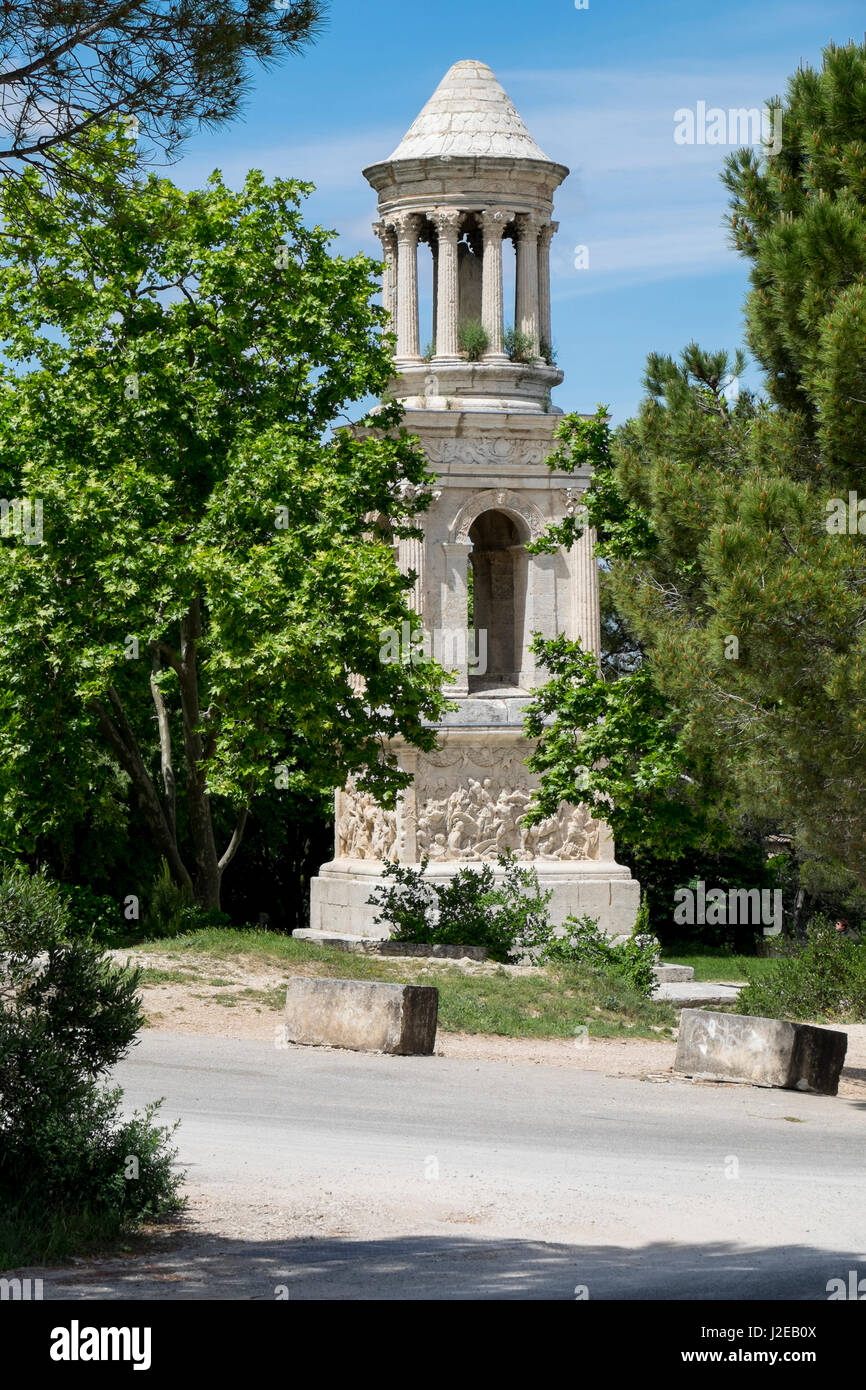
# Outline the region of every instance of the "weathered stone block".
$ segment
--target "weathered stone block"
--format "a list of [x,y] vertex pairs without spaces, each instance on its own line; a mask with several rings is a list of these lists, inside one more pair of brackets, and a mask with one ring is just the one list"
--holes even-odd
[[287,1042],[402,1055],[431,1055],[434,1049],[438,1015],[438,989],[382,982],[295,977],[288,981],[284,1030]]
[[836,1095],[847,1048],[847,1035],[832,1030],[798,1023],[695,1009],[684,1009],[681,1015],[674,1071],[707,1079],[742,1081],[757,1085]]

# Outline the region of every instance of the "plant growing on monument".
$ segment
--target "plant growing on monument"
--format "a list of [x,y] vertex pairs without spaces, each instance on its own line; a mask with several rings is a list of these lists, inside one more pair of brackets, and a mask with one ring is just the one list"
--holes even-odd
[[61,889],[44,878],[15,868],[0,875],[0,1267],[65,1254],[78,1238],[110,1237],[177,1207],[178,1178],[173,1171],[169,1131],[153,1124],[154,1106],[128,1120],[121,1117],[119,1088],[101,1088],[100,1079],[128,1052],[143,1021],[138,993],[139,973],[109,964],[95,944],[72,936],[68,904]]
[[400,408],[385,404],[362,436],[328,426],[352,403],[385,390],[393,370],[383,311],[371,304],[379,268],[364,256],[332,257],[327,232],[303,226],[300,206],[309,186],[250,174],[239,194],[214,175],[203,191],[185,194],[163,178],[123,179],[114,173],[118,141],[100,132],[87,151],[63,155],[73,175],[86,174],[90,191],[81,197],[64,184],[49,198],[35,171],[0,189],[4,234],[0,282],[0,341],[3,351],[0,415],[7,444],[0,462],[0,496],[40,498],[45,515],[42,545],[15,536],[0,543],[0,830],[5,843],[20,854],[48,829],[62,828],[66,805],[92,795],[93,766],[107,754],[139,805],[151,845],[201,907],[219,909],[223,874],[239,852],[255,800],[280,789],[317,796],[357,773],[359,783],[388,805],[408,779],[382,751],[382,740],[399,734],[418,747],[431,748],[443,702],[440,671],[433,664],[387,665],[378,660],[381,630],[417,625],[390,545],[370,532],[369,515],[388,516],[393,537],[418,534],[411,513],[425,507],[426,460],[400,426]]
[[534,344],[531,336],[514,327],[510,327],[504,332],[503,344],[505,352],[512,362],[520,364],[529,364],[535,360]]
[[465,352],[470,362],[478,362],[489,349],[489,335],[480,320],[469,319],[462,322],[459,327],[458,334],[458,340],[461,351]]

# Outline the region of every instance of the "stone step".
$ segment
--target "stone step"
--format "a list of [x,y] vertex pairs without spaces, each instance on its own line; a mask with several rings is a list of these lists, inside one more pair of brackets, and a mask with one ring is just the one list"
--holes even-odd
[[669,964],[663,962],[656,966],[655,974],[657,985],[693,981],[695,976],[693,967],[676,964]]
[[736,1003],[742,986],[710,983],[675,982],[657,985],[652,994],[654,1000],[670,1002],[677,1008],[703,1008],[716,1004]]
[[320,932],[302,928],[293,932],[294,937],[319,945],[355,953],[400,958],[426,958],[483,961],[489,960],[487,948],[477,946],[395,942],[390,940],[346,934]]

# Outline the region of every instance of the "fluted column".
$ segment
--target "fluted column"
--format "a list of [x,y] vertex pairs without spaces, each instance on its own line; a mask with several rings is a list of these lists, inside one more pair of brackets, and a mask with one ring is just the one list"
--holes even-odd
[[406,537],[399,540],[398,566],[402,574],[408,575],[414,571],[415,577],[414,587],[408,597],[409,606],[419,615],[423,614],[424,608],[423,598],[424,580],[424,541],[416,537]]
[[549,222],[541,227],[538,242],[538,285],[539,307],[539,338],[542,351],[546,348],[548,353],[552,347],[550,249],[553,237],[560,227],[557,222]]
[[436,209],[430,216],[438,232],[438,279],[436,345],[436,360],[456,360],[459,355],[459,299],[458,244],[464,213],[458,209]]
[[397,234],[397,359],[420,362],[418,286],[418,263],[417,258],[419,234],[424,220],[418,213],[396,213],[390,223]]
[[503,282],[502,241],[506,224],[513,219],[514,214],[504,209],[492,208],[484,211],[481,216],[483,234],[482,322],[488,338],[487,358],[498,358],[505,360],[503,348]]
[[[596,531],[585,524],[583,532],[572,551],[574,604],[571,636],[579,638],[584,650],[591,650],[600,658],[601,638],[600,602],[598,564],[595,553]],[[587,514],[585,506],[574,498],[572,494],[569,498],[567,508],[569,514],[585,520]]]
[[517,269],[515,315],[515,327],[531,341],[533,356],[537,357],[539,350],[539,324],[538,243],[540,221],[536,213],[517,215]]
[[396,331],[397,303],[397,239],[394,227],[384,222],[376,222],[373,228],[382,244],[385,267],[383,274],[383,306],[391,316],[394,329]]
[[[446,543],[442,544],[445,557],[445,575],[440,602],[442,632],[455,636],[468,633],[468,567],[472,546],[467,543]],[[457,667],[453,668],[456,679],[454,685],[449,688],[449,696],[464,696],[468,694],[469,686],[468,653],[465,645],[458,642],[459,654]]]

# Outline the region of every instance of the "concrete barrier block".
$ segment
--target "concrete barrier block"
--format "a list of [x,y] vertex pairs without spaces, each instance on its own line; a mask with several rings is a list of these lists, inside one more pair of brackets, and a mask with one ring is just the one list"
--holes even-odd
[[757,1085],[836,1095],[847,1048],[847,1035],[830,1029],[779,1020],[685,1008],[681,1014],[674,1071],[705,1079],[742,1081]]
[[434,1049],[438,1016],[438,992],[437,988],[406,985],[397,983],[299,977],[288,981],[285,1018],[286,1041],[290,1043],[380,1052],[397,1055],[431,1055]]

